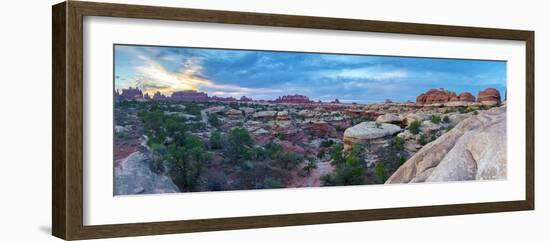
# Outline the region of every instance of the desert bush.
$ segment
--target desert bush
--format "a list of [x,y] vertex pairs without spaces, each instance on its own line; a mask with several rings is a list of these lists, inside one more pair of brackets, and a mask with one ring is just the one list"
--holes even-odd
[[365,183],[365,179],[364,175],[365,171],[364,152],[364,147],[361,145],[354,145],[351,152],[346,156],[344,160],[340,162],[336,162],[333,160],[332,164],[336,166],[334,172],[326,175],[321,176],[320,180],[321,180],[323,186],[330,186],[353,185],[360,185]]
[[242,128],[234,128],[229,131],[228,136],[228,144],[225,150],[228,155],[232,160],[236,162],[247,159],[249,160],[252,156],[251,149],[251,145],[254,143],[249,133],[246,129]]
[[209,124],[213,126],[213,127],[217,127],[221,126],[222,123],[219,118],[217,114],[213,113],[213,114],[208,115],[208,120]]
[[396,149],[401,151],[404,150],[404,143],[405,141],[401,138],[397,136],[395,136],[392,141],[392,144]]
[[163,163],[168,153],[166,146],[165,146],[161,144],[156,144],[156,143],[151,145],[150,150],[151,148],[151,159],[149,163],[151,171],[152,171],[158,174],[165,172]]
[[284,186],[284,185],[281,180],[276,178],[270,177],[265,177],[263,181],[263,188],[268,189],[279,188],[283,188]]
[[422,133],[419,137],[418,143],[421,145],[426,145],[427,143],[426,136],[423,134]]
[[196,191],[199,185],[199,180],[204,165],[209,161],[211,157],[204,149],[204,145],[200,139],[192,134],[187,133],[181,137],[182,139],[167,147],[167,161],[169,168],[169,173],[172,179],[181,191]]
[[330,156],[332,160],[332,164],[335,165],[344,162],[343,151],[343,145],[341,144],[336,144],[332,146],[330,152]]
[[402,155],[399,157],[399,161],[398,166],[399,167],[405,163],[406,161],[406,159],[404,155]]
[[220,132],[213,132],[211,136],[210,137],[209,142],[210,140],[210,145],[211,149],[221,149],[223,146],[222,140],[222,136]]
[[445,123],[450,123],[450,119],[449,116],[444,116],[442,120],[444,124]]
[[385,169],[385,165],[383,160],[379,160],[376,165],[375,170],[375,175],[378,183],[385,183],[388,178],[388,175]]
[[441,120],[440,116],[436,115],[431,115],[430,120],[431,122],[435,124],[439,124],[441,121]]
[[411,123],[409,127],[409,131],[413,134],[418,134],[420,130],[419,129],[421,125],[421,122],[418,120],[416,120],[412,122]]
[[295,167],[304,160],[304,156],[293,152],[276,152],[272,157],[272,161],[274,165],[287,170],[293,169]]

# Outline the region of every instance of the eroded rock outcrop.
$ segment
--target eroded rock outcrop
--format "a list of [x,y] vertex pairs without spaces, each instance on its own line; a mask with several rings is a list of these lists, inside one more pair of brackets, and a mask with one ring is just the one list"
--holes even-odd
[[475,102],[475,97],[471,93],[467,92],[463,92],[458,95],[454,92],[449,91],[442,89],[432,89],[418,96],[416,100],[417,104],[424,105],[434,105],[457,106],[465,106],[469,103]]
[[353,144],[386,144],[386,137],[390,137],[396,133],[402,130],[399,126],[391,124],[384,123],[368,122],[363,122],[345,130],[343,139],[344,143],[344,151],[348,151],[352,148]]
[[114,174],[115,181],[114,182],[114,195],[147,194],[172,193],[179,192],[179,190],[169,177],[152,172],[149,167],[148,158],[143,152],[135,152],[123,160],[115,167]]
[[484,90],[479,92],[478,95],[478,102],[479,102],[486,105],[494,105],[500,103],[500,98],[501,100],[500,93],[497,89],[493,88],[487,88]]
[[451,130],[421,149],[407,161],[388,179],[386,183],[434,182],[473,180],[489,180],[502,179],[506,177],[506,107],[499,107],[488,110],[464,120]]

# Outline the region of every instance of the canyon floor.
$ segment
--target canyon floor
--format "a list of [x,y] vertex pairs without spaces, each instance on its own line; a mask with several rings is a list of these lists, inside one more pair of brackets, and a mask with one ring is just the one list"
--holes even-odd
[[313,103],[301,104],[243,102],[215,102],[193,103],[122,101],[115,104],[115,144],[114,149],[115,195],[130,194],[232,190],[397,183],[500,179],[506,177],[506,103],[456,103],[446,104],[385,103],[364,105],[332,103],[317,104]]

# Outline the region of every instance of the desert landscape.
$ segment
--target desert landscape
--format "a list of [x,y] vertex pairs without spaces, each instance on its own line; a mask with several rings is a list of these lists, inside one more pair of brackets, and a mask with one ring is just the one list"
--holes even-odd
[[466,92],[458,94],[446,89],[431,89],[418,95],[415,102],[398,103],[390,100],[373,104],[341,103],[338,99],[328,102],[314,101],[303,95],[281,96],[273,100],[257,100],[244,96],[237,98],[218,97],[194,90],[177,91],[168,97],[158,92],[151,96],[136,87],[114,91],[115,107],[115,134],[114,159],[116,195],[133,194],[234,190],[353,185],[502,179],[506,177],[506,104],[498,90],[491,88],[480,90],[476,96]]

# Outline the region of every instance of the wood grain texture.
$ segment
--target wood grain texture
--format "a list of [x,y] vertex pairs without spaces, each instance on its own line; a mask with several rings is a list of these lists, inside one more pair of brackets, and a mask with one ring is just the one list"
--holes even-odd
[[[54,6],[52,21],[53,31],[52,102],[53,106],[52,163],[52,229],[55,236],[68,240],[191,232],[301,225],[436,216],[528,210],[534,209],[534,32],[530,31],[407,23],[300,16],[174,8],[147,6],[68,1]],[[525,200],[483,203],[361,210],[227,218],[127,224],[83,226],[83,47],[83,16],[100,16],[219,23],[339,30],[460,37],[526,41],[526,95],[527,99],[526,154],[526,195]]]
[[66,88],[65,84],[66,76],[65,68],[66,64],[66,23],[65,19],[66,3],[60,3],[52,7],[52,134],[52,229],[52,234],[58,237],[62,238],[66,237],[66,178],[66,166],[65,151],[66,144],[65,140],[66,128],[65,116],[66,112],[66,100],[65,98]]

